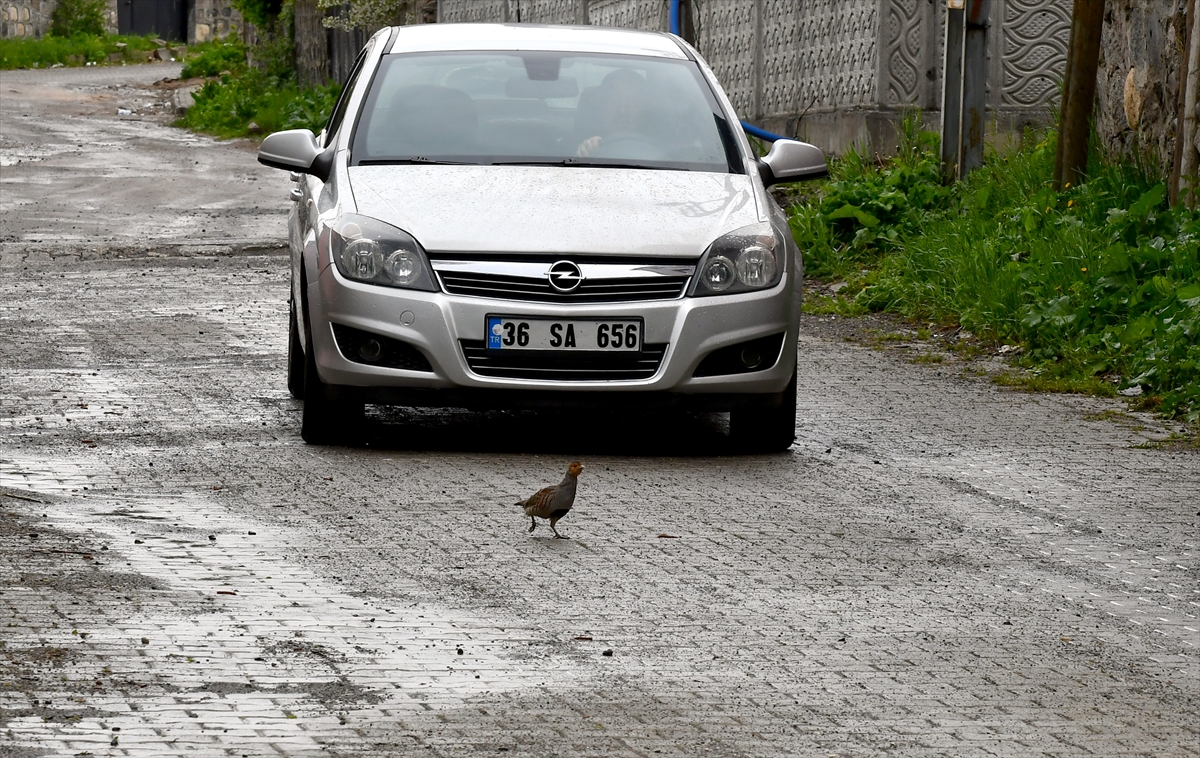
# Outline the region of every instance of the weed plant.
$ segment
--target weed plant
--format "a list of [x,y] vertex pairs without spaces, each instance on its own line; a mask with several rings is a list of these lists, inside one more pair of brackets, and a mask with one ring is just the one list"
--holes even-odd
[[306,128],[318,132],[323,128],[340,92],[340,86],[333,84],[302,90],[297,87],[294,78],[280,79],[256,68],[245,67],[207,83],[193,95],[194,104],[181,121],[182,126],[224,138],[242,137],[250,134],[253,123],[266,133],[285,129]]
[[107,2],[103,0],[58,0],[51,16],[51,33],[57,36],[67,38],[77,35],[96,36],[103,36],[105,32],[105,17],[107,13]]
[[1165,188],[1137,164],[1091,160],[1088,182],[1055,193],[1051,181],[1056,137],[1051,132],[1031,147],[1006,154],[990,153],[983,168],[948,189],[939,182],[937,135],[919,133],[912,119],[904,125],[898,154],[882,163],[854,152],[834,164],[831,179],[791,211],[791,224],[811,276],[848,282],[838,294],[839,307],[822,301],[823,311],[886,310],[911,318],[956,323],[986,340],[1023,346],[1020,362],[1043,387],[1110,393],[1121,387],[1141,387],[1146,406],[1193,421],[1200,420],[1200,213],[1167,206]]
[[0,70],[39,68],[57,65],[68,66],[82,66],[88,64],[108,63],[110,54],[120,54],[120,62],[144,62],[146,53],[160,46],[150,37],[119,35],[95,36],[80,33],[70,36],[47,35],[41,38],[10,38],[0,39]]
[[212,77],[246,68],[247,54],[246,48],[236,37],[228,40],[218,40],[204,43],[189,49],[185,64],[181,71],[181,78],[187,79],[197,77]]
[[267,133],[284,129],[305,128],[318,132],[323,128],[341,90],[340,85],[333,84],[301,90],[297,85],[293,64],[291,3],[284,3],[278,16],[259,44],[249,49],[234,40],[213,44],[189,60],[182,73],[185,78],[195,76],[216,77],[193,95],[194,104],[180,122],[182,126],[224,138],[243,137],[260,130]]

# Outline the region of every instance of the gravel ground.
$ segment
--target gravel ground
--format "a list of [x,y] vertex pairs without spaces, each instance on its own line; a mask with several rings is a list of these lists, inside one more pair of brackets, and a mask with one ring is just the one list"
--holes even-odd
[[[171,244],[169,206],[201,207],[184,181],[158,197],[162,245],[139,257],[135,248],[8,246],[0,260],[0,755],[596,756],[1200,756],[1197,547],[1200,455],[1158,446],[1170,430],[1109,400],[1018,393],[996,387],[959,362],[913,363],[906,352],[847,339],[884,323],[807,318],[801,342],[798,443],[782,456],[727,456],[721,416],[582,417],[535,413],[375,412],[368,440],[358,447],[309,448],[298,437],[299,407],[283,387],[288,263],[282,255],[206,255]],[[529,534],[515,500],[557,479],[576,458],[586,464],[576,508],[560,525],[567,542]],[[251,173],[244,147],[206,142],[189,148]],[[254,207],[263,184],[226,185],[228,207]],[[143,152],[186,137],[147,120]],[[225,253],[272,240],[261,234],[226,241]],[[71,214],[49,208],[40,224],[51,231]],[[24,228],[5,216],[4,239],[24,239]],[[6,167],[3,203],[13,202]]]

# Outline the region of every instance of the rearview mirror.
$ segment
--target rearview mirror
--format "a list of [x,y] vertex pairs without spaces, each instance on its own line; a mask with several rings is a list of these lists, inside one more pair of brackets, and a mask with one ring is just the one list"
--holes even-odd
[[823,151],[811,144],[795,140],[781,139],[774,142],[768,154],[758,161],[764,184],[769,186],[775,183],[797,181],[819,178],[829,174],[828,164]]
[[270,134],[263,141],[259,149],[257,157],[259,162],[266,166],[314,175],[323,181],[327,181],[333,157],[332,147],[322,151],[314,134],[309,129],[293,129]]
[[521,99],[543,99],[572,98],[578,96],[579,90],[577,79],[569,77],[561,77],[551,80],[543,80],[529,79],[513,76],[506,81],[505,93],[507,97]]

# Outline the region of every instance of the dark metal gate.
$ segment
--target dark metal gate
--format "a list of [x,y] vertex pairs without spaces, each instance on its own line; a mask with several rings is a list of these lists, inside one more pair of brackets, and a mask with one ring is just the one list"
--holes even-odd
[[187,0],[118,0],[118,30],[120,34],[153,35],[169,41],[187,41]]

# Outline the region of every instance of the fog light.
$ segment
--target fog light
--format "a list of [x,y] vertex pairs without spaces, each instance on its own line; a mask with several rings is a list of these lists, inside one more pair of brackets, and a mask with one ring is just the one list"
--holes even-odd
[[729,259],[722,256],[716,256],[706,263],[702,275],[706,287],[711,291],[718,292],[726,290],[734,283],[736,276],[734,265]]
[[422,272],[421,262],[417,254],[407,250],[399,250],[390,254],[385,261],[384,269],[390,279],[396,284],[407,286],[415,282]]
[[379,341],[372,338],[363,341],[359,346],[358,353],[363,360],[370,362],[378,361],[382,354],[382,347]]
[[747,347],[741,351],[740,356],[741,361],[746,368],[753,369],[762,364],[763,360],[763,355],[761,351],[755,347]]

